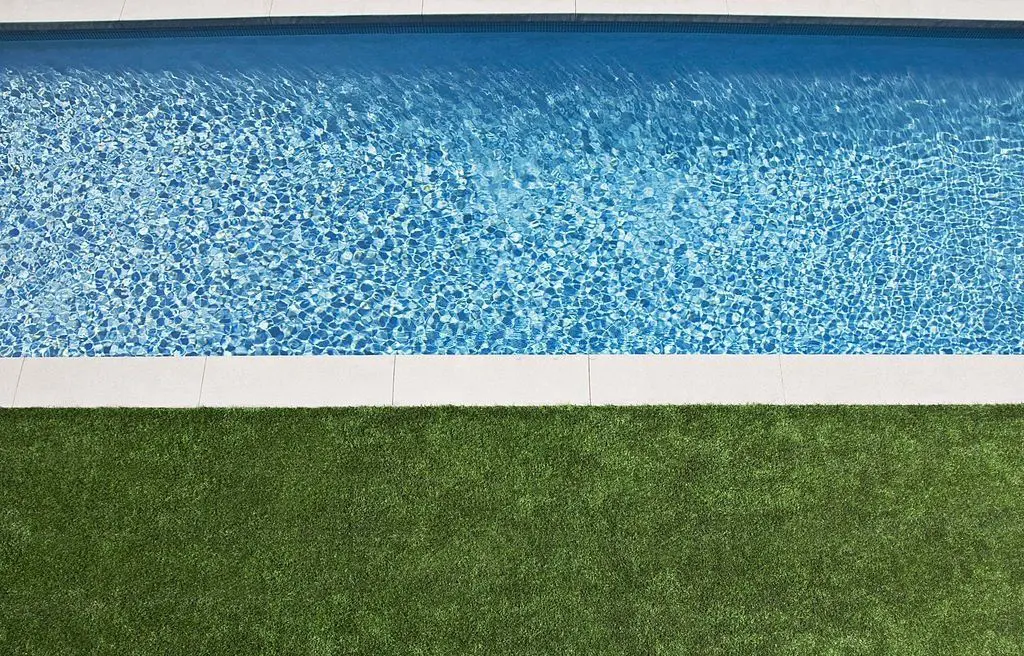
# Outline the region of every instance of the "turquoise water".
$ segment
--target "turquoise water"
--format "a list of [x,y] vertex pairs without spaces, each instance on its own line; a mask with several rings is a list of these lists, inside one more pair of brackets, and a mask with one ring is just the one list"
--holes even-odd
[[0,355],[399,353],[1024,353],[1024,40],[748,34],[517,32],[470,32],[0,41]]

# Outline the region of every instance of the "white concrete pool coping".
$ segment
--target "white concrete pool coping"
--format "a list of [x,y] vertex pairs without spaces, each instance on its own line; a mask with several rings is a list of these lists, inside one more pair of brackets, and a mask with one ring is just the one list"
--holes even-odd
[[0,359],[0,407],[306,407],[329,406],[749,404],[991,404],[1024,403],[1024,356],[956,355],[899,356],[895,355],[660,355],[452,356],[383,355],[379,356],[281,356],[21,358]]
[[913,20],[938,21],[1024,21],[1024,3],[1017,0],[173,0],[1,0],[0,5],[0,23],[49,23],[216,19],[284,19],[304,17],[407,16],[479,16],[508,15],[541,17],[610,16],[683,16],[733,18],[753,17],[762,18],[799,17],[821,19]]

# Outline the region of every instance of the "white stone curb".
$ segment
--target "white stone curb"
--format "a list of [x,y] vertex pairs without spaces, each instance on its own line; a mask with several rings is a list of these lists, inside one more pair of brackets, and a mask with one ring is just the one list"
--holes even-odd
[[1016,0],[174,0],[7,0],[0,3],[0,23],[69,22],[91,21],[96,22],[238,18],[279,18],[325,16],[349,16],[522,15],[543,16],[628,15],[782,17],[936,20],[1024,21],[1024,3]]
[[0,359],[0,407],[317,407],[321,406],[516,405],[764,404],[993,404],[1024,403],[1024,356],[745,355],[438,356],[373,356],[58,358]]

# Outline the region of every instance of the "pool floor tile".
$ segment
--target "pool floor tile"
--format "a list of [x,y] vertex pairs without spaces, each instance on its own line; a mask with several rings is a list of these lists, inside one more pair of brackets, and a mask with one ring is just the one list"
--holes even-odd
[[184,358],[172,357],[85,357],[79,358],[25,358],[14,401],[14,407],[194,407],[198,404],[205,361],[203,357]]
[[401,355],[396,357],[394,396],[394,404],[400,406],[445,405],[559,405],[564,404],[585,405],[589,403],[587,355],[543,356],[431,356]]
[[221,407],[240,406],[282,407],[390,406],[394,373],[394,355],[376,356],[293,356],[209,357],[199,403],[203,406]]

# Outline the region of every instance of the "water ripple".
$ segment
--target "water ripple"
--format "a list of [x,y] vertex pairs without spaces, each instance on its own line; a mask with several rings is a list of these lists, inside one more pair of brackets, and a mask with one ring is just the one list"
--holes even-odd
[[380,75],[345,66],[249,73],[211,67],[164,71],[0,68],[0,356],[105,354],[608,353],[1023,353],[1024,330],[1024,89],[1013,81],[883,71],[876,74],[716,73],[681,66],[658,76],[597,60],[571,66],[430,68]]

